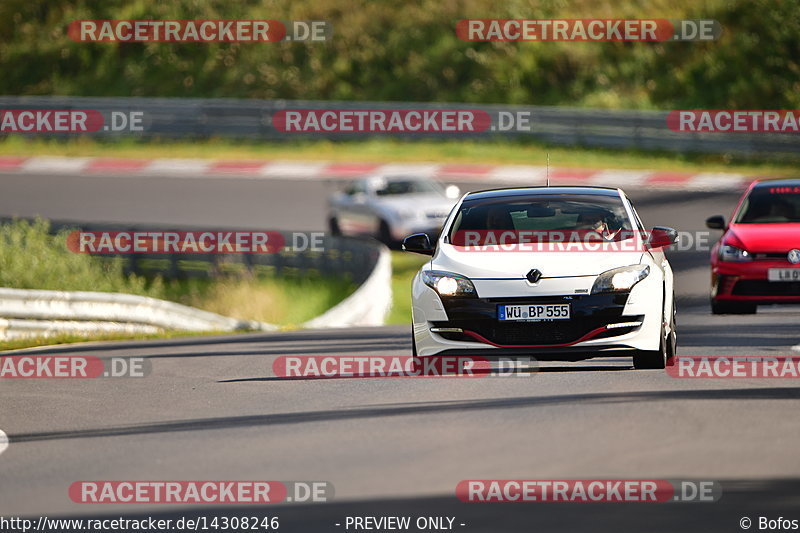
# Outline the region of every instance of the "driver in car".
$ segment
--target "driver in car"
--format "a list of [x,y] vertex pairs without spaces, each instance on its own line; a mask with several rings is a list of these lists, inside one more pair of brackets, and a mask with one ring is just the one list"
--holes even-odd
[[582,213],[579,217],[577,222],[576,229],[592,231],[596,233],[606,240],[613,240],[619,233],[621,229],[612,230],[607,222],[608,216],[607,212],[598,210]]

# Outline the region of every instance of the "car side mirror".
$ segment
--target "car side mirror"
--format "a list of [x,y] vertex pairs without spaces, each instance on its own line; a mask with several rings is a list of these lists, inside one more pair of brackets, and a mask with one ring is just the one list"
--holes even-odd
[[418,233],[406,237],[402,243],[402,249],[405,251],[418,253],[426,255],[433,255],[434,250],[428,235],[424,233]]
[[717,215],[706,219],[706,224],[707,228],[711,229],[715,229],[724,230],[725,228],[725,220],[723,216]]
[[650,235],[647,241],[647,248],[660,248],[669,246],[676,243],[678,238],[678,233],[675,229],[667,227],[656,226],[651,230]]

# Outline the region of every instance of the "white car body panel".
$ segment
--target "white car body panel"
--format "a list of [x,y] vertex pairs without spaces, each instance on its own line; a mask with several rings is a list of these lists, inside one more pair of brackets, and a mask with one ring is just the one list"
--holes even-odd
[[[625,252],[505,252],[465,251],[447,243],[447,233],[464,198],[462,198],[445,224],[432,259],[421,268],[421,272],[427,270],[450,272],[464,276],[472,281],[479,299],[538,297],[577,297],[589,294],[598,275],[614,268],[631,265],[650,265],[650,274],[631,289],[622,311],[621,323],[643,316],[642,325],[628,333],[610,337],[584,340],[564,347],[569,353],[605,349],[654,351],[659,349],[663,324],[667,333],[672,332],[673,273],[662,249]],[[415,344],[418,356],[432,356],[452,349],[478,351],[485,355],[500,348],[491,344],[475,341],[450,340],[432,331],[432,322],[442,323],[450,320],[440,297],[436,291],[424,283],[418,273],[412,281],[412,317]],[[641,227],[638,217],[622,191],[618,191],[635,229]],[[540,270],[543,277],[536,283],[530,283],[524,276],[532,267]],[[530,347],[530,354],[534,356],[541,351],[548,351],[557,345]]]

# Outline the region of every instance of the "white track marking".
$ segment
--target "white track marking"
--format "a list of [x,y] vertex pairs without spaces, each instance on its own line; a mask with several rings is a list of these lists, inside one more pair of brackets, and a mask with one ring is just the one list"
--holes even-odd
[[80,173],[87,168],[92,158],[84,157],[51,157],[43,156],[30,158],[21,165],[20,170],[24,172],[33,173],[51,173],[55,174],[70,173]]
[[159,175],[160,174],[177,175],[191,177],[200,177],[206,174],[212,163],[210,160],[191,159],[156,159],[144,167],[140,173]]

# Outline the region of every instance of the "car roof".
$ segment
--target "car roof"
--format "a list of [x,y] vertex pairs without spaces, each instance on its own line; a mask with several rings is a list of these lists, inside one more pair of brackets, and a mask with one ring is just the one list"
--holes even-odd
[[578,194],[584,195],[607,196],[620,196],[620,192],[618,188],[597,187],[575,186],[564,186],[554,187],[539,186],[535,187],[526,187],[504,188],[493,189],[468,193],[463,200],[475,200],[493,198],[522,196],[541,195]]
[[782,186],[800,186],[800,178],[779,178],[775,179],[762,179],[758,180],[753,184],[752,188],[755,189],[767,187]]

